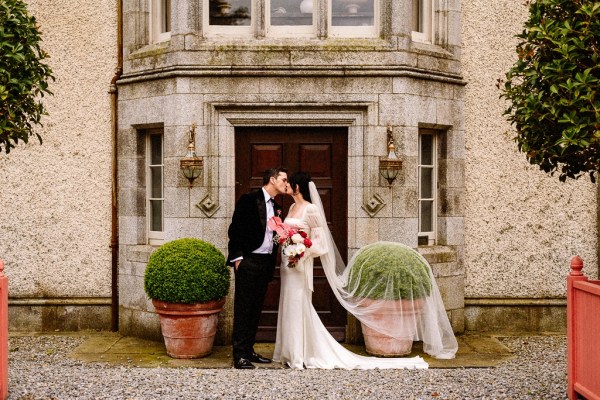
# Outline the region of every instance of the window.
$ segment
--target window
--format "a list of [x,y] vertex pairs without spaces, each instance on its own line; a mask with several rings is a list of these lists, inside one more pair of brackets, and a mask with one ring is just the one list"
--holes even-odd
[[313,0],[291,1],[293,0],[266,0],[267,7],[266,14],[267,36],[286,37],[284,36],[296,37],[303,36],[312,37],[316,37],[316,23],[313,5]]
[[339,37],[374,37],[378,35],[376,27],[378,23],[377,19],[379,2],[375,0],[328,0],[329,12],[328,18],[330,29],[330,36]]
[[413,26],[412,39],[415,41],[432,43],[433,33],[433,18],[434,12],[432,4],[432,0],[413,0]]
[[209,27],[208,31],[214,34],[226,36],[247,36],[252,34],[253,9],[252,4],[252,0],[204,0],[204,8],[210,11],[204,14],[204,25]]
[[146,143],[146,179],[147,195],[146,210],[148,229],[148,240],[149,244],[161,244],[164,238],[163,231],[163,211],[164,207],[163,183],[164,179],[163,148],[163,139],[162,130],[148,131]]
[[151,0],[151,28],[152,42],[156,43],[170,40],[171,24],[171,0]]
[[[208,26],[207,34],[217,36],[258,36],[260,21],[264,21],[265,37],[317,37],[319,32],[327,31],[326,36],[335,37],[378,37],[378,26],[379,0],[325,0],[326,8],[319,8],[320,0],[264,0],[264,8],[252,5],[263,4],[254,0],[204,0],[204,7],[210,11],[204,14],[204,25]],[[264,18],[259,15],[257,10],[264,12]]]
[[431,245],[435,244],[436,232],[436,221],[437,215],[436,208],[437,204],[436,200],[437,196],[437,142],[435,134],[430,131],[420,133],[419,138],[418,161],[418,225],[419,229],[418,238],[419,245]]

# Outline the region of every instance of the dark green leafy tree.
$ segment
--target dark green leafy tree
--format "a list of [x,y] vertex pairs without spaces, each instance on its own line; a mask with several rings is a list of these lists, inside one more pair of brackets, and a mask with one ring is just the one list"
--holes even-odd
[[49,57],[40,47],[41,37],[35,18],[28,14],[25,2],[21,0],[0,0],[0,153],[3,151],[7,153],[21,141],[27,143],[30,136],[36,136],[41,143],[43,138],[33,130],[36,125],[41,125],[41,116],[47,114],[44,105],[41,100],[44,94],[51,94],[47,85],[50,79],[54,80],[50,67],[41,61]]
[[516,129],[516,140],[519,150],[524,153],[531,164],[539,165],[540,169],[551,174],[558,172],[561,181],[571,178],[575,179],[588,173],[593,183],[600,169],[600,56],[600,2],[588,0],[527,0],[530,14],[521,34],[517,35],[520,40],[516,48],[518,60],[506,74],[502,96],[511,102],[504,114]]

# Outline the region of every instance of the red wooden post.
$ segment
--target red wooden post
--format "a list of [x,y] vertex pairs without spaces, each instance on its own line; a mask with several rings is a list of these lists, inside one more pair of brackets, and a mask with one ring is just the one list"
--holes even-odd
[[570,400],[577,400],[577,395],[574,388],[574,384],[576,380],[576,361],[575,357],[576,351],[576,344],[575,320],[576,318],[574,306],[574,295],[573,282],[588,279],[582,274],[583,265],[583,260],[578,256],[574,256],[571,261],[570,265],[571,271],[567,279],[567,356],[568,382],[567,393]]
[[8,397],[8,278],[4,274],[4,262],[0,258],[0,400],[6,400]]
[[590,280],[582,273],[583,261],[578,255],[571,260],[571,271],[567,279],[567,361],[568,383],[567,392],[569,399],[576,400],[580,394],[589,400],[600,400],[600,344],[598,340],[600,329],[600,315],[598,311],[600,307],[600,280]]

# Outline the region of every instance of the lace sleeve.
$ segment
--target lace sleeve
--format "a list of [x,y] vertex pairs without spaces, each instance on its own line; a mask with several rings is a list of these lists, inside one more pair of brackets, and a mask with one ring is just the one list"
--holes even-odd
[[310,238],[312,242],[312,246],[308,250],[309,255],[312,257],[318,257],[328,252],[329,249],[328,242],[324,227],[326,223],[318,210],[319,209],[315,206],[311,204],[307,206],[306,213],[306,222],[310,229]]

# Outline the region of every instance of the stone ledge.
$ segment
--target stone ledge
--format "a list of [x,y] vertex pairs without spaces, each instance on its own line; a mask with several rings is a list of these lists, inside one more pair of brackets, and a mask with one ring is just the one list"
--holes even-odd
[[60,330],[61,331],[76,331],[93,329],[106,330],[111,328],[111,305],[86,305],[74,304],[66,305],[54,304],[36,305],[10,305],[8,323],[10,331],[33,331],[48,332]]
[[457,257],[456,252],[452,247],[446,246],[421,246],[416,249],[430,264],[433,264],[455,262],[457,261]]
[[488,332],[486,331],[515,333],[522,332],[541,332],[566,333],[566,306],[562,305],[556,305],[551,302],[548,304],[539,303],[526,305],[528,304],[520,302],[510,305],[472,305],[472,300],[468,300],[465,309],[465,328],[469,331]]

